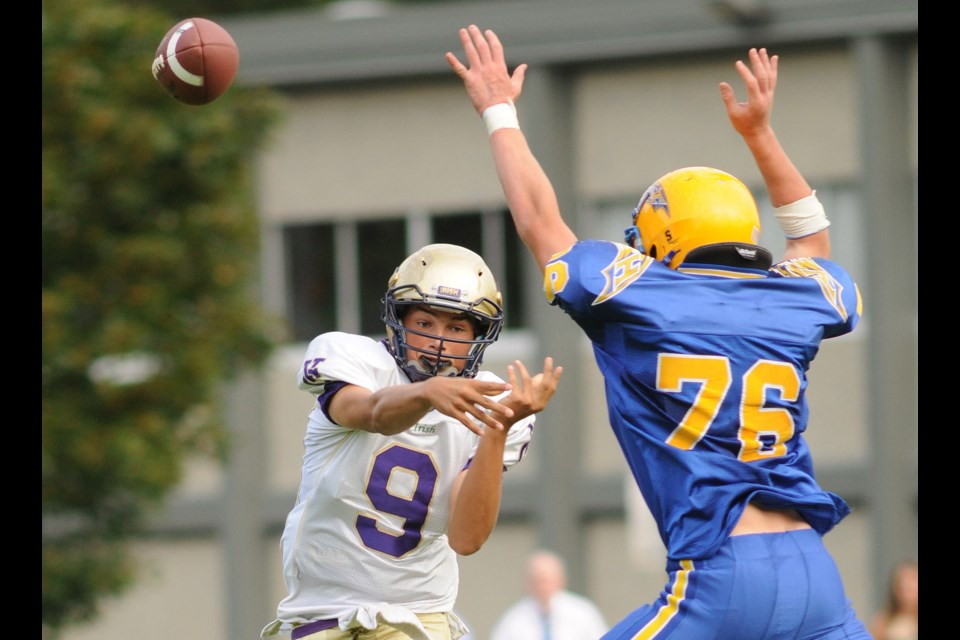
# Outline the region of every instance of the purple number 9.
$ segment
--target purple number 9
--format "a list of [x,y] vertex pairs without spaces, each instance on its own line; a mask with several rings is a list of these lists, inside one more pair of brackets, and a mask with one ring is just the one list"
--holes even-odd
[[[394,557],[401,557],[416,547],[422,539],[422,531],[437,482],[438,472],[431,458],[425,453],[394,445],[376,456],[366,491],[367,496],[375,509],[383,513],[404,518],[402,532],[399,536],[377,529],[377,519],[361,515],[357,517],[356,528],[362,540],[367,547]],[[390,475],[398,468],[411,472],[416,476],[415,487],[409,497],[395,495],[389,492]]]

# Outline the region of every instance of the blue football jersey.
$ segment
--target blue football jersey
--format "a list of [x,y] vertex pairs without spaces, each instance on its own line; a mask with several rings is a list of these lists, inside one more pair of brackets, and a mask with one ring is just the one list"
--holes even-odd
[[609,420],[636,481],[658,525],[669,558],[677,560],[712,556],[727,538],[748,502],[771,508],[794,508],[820,533],[826,533],[851,511],[842,498],[821,488],[816,481],[809,449],[803,435],[808,422],[807,371],[823,339],[849,333],[860,319],[861,303],[857,286],[845,270],[825,258],[800,258],[782,262],[765,271],[706,265],[684,265],[676,271],[624,244],[602,241],[581,241],[552,259],[545,267],[545,292],[549,301],[571,316],[591,340],[605,386]]

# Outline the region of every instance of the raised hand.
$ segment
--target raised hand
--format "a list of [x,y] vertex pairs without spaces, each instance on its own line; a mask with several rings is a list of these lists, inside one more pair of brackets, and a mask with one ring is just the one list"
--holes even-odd
[[484,430],[476,421],[496,430],[504,430],[505,426],[497,418],[510,419],[514,417],[514,410],[505,404],[496,401],[492,398],[511,388],[502,382],[485,381],[465,378],[435,376],[417,384],[424,385],[423,389],[430,404],[438,411],[461,422],[465,426],[478,435],[482,435]]
[[466,60],[466,65],[452,52],[446,52],[445,58],[452,69],[464,82],[467,93],[478,113],[482,114],[488,107],[497,104],[515,101],[520,95],[527,66],[523,63],[517,67],[512,75],[508,71],[501,42],[492,30],[481,31],[475,24],[459,30],[459,35]]
[[503,399],[503,404],[513,409],[512,423],[543,410],[556,390],[560,378],[563,372],[563,367],[555,367],[552,358],[546,357],[544,363],[543,371],[531,377],[522,362],[518,360],[508,367],[508,375],[512,390],[511,394]]
[[778,72],[778,55],[770,56],[765,48],[752,48],[749,52],[750,68],[741,60],[736,61],[736,68],[746,88],[747,98],[745,102],[737,102],[733,88],[728,82],[720,82],[721,97],[726,108],[728,117],[734,129],[742,136],[748,139],[769,129]]

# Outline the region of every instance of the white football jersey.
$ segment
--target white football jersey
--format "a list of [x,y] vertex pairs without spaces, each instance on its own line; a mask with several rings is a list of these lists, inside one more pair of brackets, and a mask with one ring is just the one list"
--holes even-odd
[[[475,453],[479,437],[460,423],[434,410],[405,432],[389,436],[334,425],[316,403],[308,419],[301,482],[295,506],[288,516],[281,542],[287,597],[278,605],[278,619],[285,626],[319,619],[352,617],[360,609],[389,604],[402,606],[416,613],[447,612],[453,608],[458,592],[458,560],[447,540],[451,488],[456,477],[467,465]],[[383,343],[363,336],[334,332],[320,335],[310,343],[298,379],[298,386],[321,397],[327,384],[344,382],[375,391],[391,385],[411,384]],[[504,462],[505,470],[521,460],[532,437],[534,415],[513,425],[508,436]],[[502,380],[491,372],[481,371],[476,379]]]

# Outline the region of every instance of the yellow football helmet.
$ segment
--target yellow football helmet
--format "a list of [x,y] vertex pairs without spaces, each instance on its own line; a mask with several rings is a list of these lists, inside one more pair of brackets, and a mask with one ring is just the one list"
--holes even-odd
[[770,253],[757,245],[760,234],[760,222],[756,202],[747,187],[737,178],[723,171],[707,167],[686,167],[666,174],[651,185],[643,195],[633,213],[633,225],[625,230],[625,242],[675,269],[693,256],[708,262],[765,268],[769,267]]
[[[504,321],[502,297],[492,272],[479,255],[463,247],[449,244],[433,244],[424,247],[409,256],[398,266],[388,282],[388,289],[383,300],[384,309],[382,318],[386,324],[388,349],[412,382],[436,375],[474,377],[479,369],[485,349],[498,339]],[[443,311],[465,314],[476,330],[474,340],[445,339],[449,342],[466,343],[472,345],[464,361],[463,370],[453,367],[450,359],[435,359],[436,353],[421,353],[409,346],[406,337],[408,333],[419,333],[403,325],[403,317],[408,308],[424,305]]]

